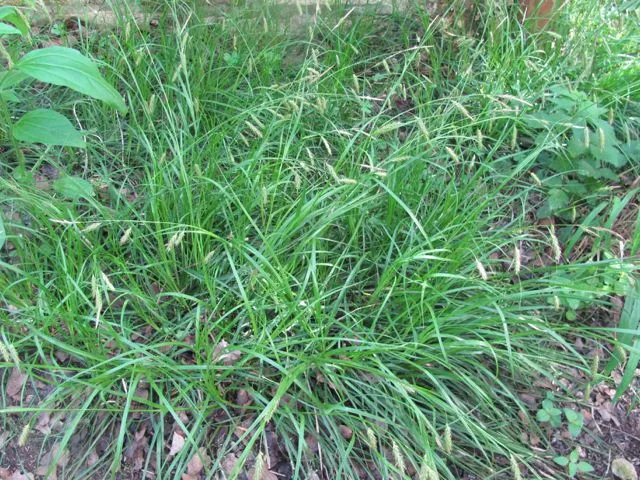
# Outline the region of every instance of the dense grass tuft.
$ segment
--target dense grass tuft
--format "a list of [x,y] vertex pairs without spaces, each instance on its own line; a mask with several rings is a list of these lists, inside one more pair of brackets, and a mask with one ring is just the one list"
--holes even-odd
[[[46,410],[60,415],[61,428],[50,434],[65,447],[85,449],[66,466],[63,478],[102,478],[116,472],[128,458],[135,433],[146,427],[143,467],[161,478],[180,478],[200,446],[211,456],[210,478],[247,472],[274,432],[290,478],[416,478],[430,469],[451,480],[468,473],[491,479],[509,472],[512,454],[533,479],[548,475],[539,463],[549,462],[521,441],[521,433],[538,429],[520,395],[538,378],[560,379],[569,367],[588,372],[590,363],[572,347],[576,337],[596,339],[603,333],[565,320],[552,299],[596,297],[600,287],[588,281],[621,266],[635,268],[625,260],[587,256],[570,265],[556,264],[554,231],[531,221],[542,195],[529,174],[539,153],[550,145],[524,144],[522,116],[539,108],[551,86],[563,83],[596,96],[624,120],[637,103],[640,81],[631,57],[638,34],[634,13],[600,9],[582,0],[558,18],[557,34],[524,32],[513,13],[494,1],[473,20],[458,14],[454,4],[450,22],[438,21],[421,9],[408,16],[335,8],[310,26],[282,32],[276,8],[235,11],[204,21],[207,14],[176,4],[162,11],[158,29],[140,30],[124,14],[119,32],[89,37],[83,47],[105,62],[105,74],[120,87],[131,108],[125,118],[92,101],[75,105],[78,120],[88,132],[89,151],[35,150],[28,153],[37,171],[50,163],[62,174],[82,175],[93,182],[97,195],[79,202],[66,200],[43,183],[28,187],[11,180],[12,159],[3,155],[0,199],[12,247],[0,255],[0,319],[4,343],[14,345],[28,379],[18,405],[5,398],[4,412],[14,418],[16,433]],[[76,100],[55,89],[37,95],[32,102],[59,101],[63,108]],[[187,444],[175,456],[168,456],[173,431],[182,432]],[[89,467],[86,454],[94,448],[105,453]],[[542,263],[519,257],[525,244]],[[638,123],[625,122],[637,139]]]

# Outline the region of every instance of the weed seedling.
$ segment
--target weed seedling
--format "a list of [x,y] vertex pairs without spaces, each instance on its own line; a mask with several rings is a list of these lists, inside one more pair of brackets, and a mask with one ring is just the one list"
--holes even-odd
[[578,473],[588,473],[594,470],[593,466],[589,463],[584,461],[580,461],[579,451],[576,447],[568,456],[558,456],[553,459],[555,463],[561,466],[566,467],[570,478],[574,478]]

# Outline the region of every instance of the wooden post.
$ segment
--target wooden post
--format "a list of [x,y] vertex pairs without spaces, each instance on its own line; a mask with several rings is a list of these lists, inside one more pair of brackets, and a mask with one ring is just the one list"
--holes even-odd
[[534,27],[538,29],[542,29],[546,27],[555,10],[556,4],[556,0],[520,0],[523,13],[523,20],[531,20]]

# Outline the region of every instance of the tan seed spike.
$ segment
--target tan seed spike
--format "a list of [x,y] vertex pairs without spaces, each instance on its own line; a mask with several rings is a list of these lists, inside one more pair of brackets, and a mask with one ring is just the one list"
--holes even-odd
[[513,480],[522,480],[522,477],[519,465],[514,455],[510,455],[510,463],[512,472]]
[[377,451],[377,440],[376,436],[374,432],[371,428],[367,428],[366,432],[368,444],[369,448],[374,451]]
[[516,275],[519,275],[521,270],[521,252],[520,248],[518,244],[516,244],[514,248],[514,271]]
[[9,356],[9,352],[7,348],[4,343],[0,340],[0,355],[6,364],[11,362],[11,357]]
[[123,246],[128,242],[131,236],[132,232],[132,228],[130,227],[124,231],[124,232],[119,241],[120,245]]
[[23,448],[26,444],[31,428],[30,424],[28,423],[26,424],[25,424],[22,430],[18,440],[18,446]]
[[483,264],[477,259],[475,260],[476,266],[476,267],[480,275],[483,280],[488,280],[488,275],[486,270]]
[[555,261],[559,264],[562,259],[562,253],[558,238],[557,237],[555,231],[555,226],[550,224],[549,230],[552,247]]
[[450,426],[447,424],[445,428],[445,429],[443,437],[443,448],[446,454],[451,454],[453,450],[453,446],[452,433]]
[[16,366],[20,366],[20,359],[17,351],[14,345],[13,344],[9,344],[8,346],[8,350],[10,358],[12,359]]
[[400,449],[396,442],[392,440],[392,452],[394,459],[395,464],[402,477],[404,477],[406,470],[406,466],[404,458]]

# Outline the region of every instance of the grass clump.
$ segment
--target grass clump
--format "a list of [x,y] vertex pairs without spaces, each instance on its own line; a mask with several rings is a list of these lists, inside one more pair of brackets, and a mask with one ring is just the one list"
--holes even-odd
[[[283,33],[272,11],[227,13],[211,22],[187,5],[173,4],[160,14],[159,28],[143,32],[124,15],[121,30],[107,37],[89,36],[84,47],[111,67],[104,72],[125,94],[131,113],[122,118],[92,102],[79,103],[56,90],[43,92],[34,102],[58,101],[63,108],[73,103],[90,145],[85,154],[67,150],[28,151],[34,170],[42,175],[81,174],[93,184],[93,192],[74,202],[48,188],[48,177],[32,187],[17,183],[9,176],[14,159],[3,155],[0,200],[11,246],[2,251],[0,285],[2,338],[17,354],[4,362],[25,375],[18,391],[4,398],[3,410],[18,426],[35,425],[43,411],[58,419],[48,438],[74,455],[62,468],[65,478],[103,478],[129,467],[162,478],[181,478],[199,457],[208,479],[272,470],[290,478],[460,478],[465,472],[492,479],[519,469],[536,479],[550,462],[521,441],[521,432],[538,429],[520,395],[538,378],[560,379],[569,367],[588,372],[591,364],[572,346],[575,336],[596,339],[603,334],[562,318],[558,305],[602,299],[604,279],[614,271],[630,283],[636,266],[624,255],[599,257],[601,249],[568,261],[555,229],[534,224],[531,215],[545,200],[529,173],[549,144],[528,143],[522,115],[536,110],[551,86],[563,83],[597,96],[604,81],[613,83],[601,100],[624,120],[637,92],[638,82],[617,83],[618,63],[600,56],[603,48],[614,48],[622,60],[631,44],[613,39],[613,22],[621,22],[623,34],[638,35],[630,21],[604,16],[610,31],[591,23],[574,35],[526,34],[504,8],[480,10],[474,34],[457,24],[455,7],[448,23],[419,10],[410,18],[397,14],[383,17],[336,8],[303,32]],[[570,55],[587,37],[593,41],[593,75],[581,75],[583,59]],[[576,2],[557,28],[576,29],[578,18],[596,10],[586,2]],[[637,124],[623,123],[637,140]],[[566,235],[577,230],[567,220]],[[42,174],[44,164],[56,171]]]

